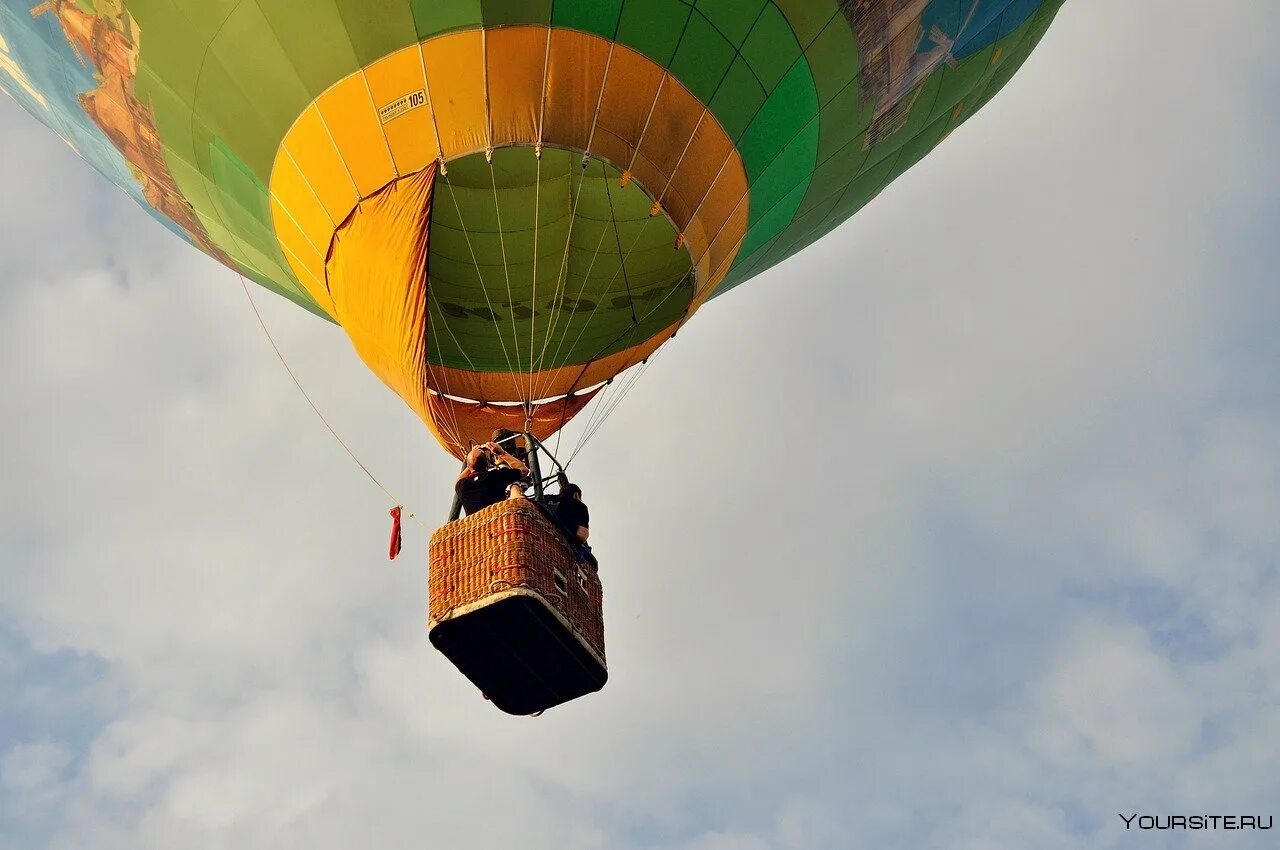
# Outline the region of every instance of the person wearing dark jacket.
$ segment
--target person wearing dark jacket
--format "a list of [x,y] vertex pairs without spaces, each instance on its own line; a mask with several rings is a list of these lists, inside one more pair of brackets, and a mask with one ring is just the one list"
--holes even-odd
[[589,511],[582,499],[582,490],[578,485],[570,483],[562,471],[559,476],[559,494],[547,497],[562,532],[581,558],[586,560],[594,567],[598,565],[587,542],[589,537]]
[[492,443],[474,446],[467,455],[466,466],[455,480],[455,491],[465,512],[469,515],[507,498],[523,498],[523,491],[519,482],[526,476],[528,471],[524,464]]

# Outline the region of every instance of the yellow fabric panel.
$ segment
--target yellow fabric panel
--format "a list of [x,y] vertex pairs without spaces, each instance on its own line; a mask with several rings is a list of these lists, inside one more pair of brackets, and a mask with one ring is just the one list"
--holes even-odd
[[316,103],[326,126],[337,146],[362,198],[368,197],[396,177],[395,169],[363,74],[358,72],[337,83],[318,98]]
[[426,355],[427,288],[426,269],[432,193],[436,169],[434,163],[419,172],[391,183],[378,193],[361,201],[349,219],[335,233],[326,270],[334,311],[332,315],[345,330],[364,363],[431,426],[427,402]]
[[610,55],[610,41],[574,30],[552,29],[547,76],[546,106],[542,139],[571,149],[586,150]]
[[270,202],[275,232],[278,241],[297,277],[315,301],[333,318],[332,303],[324,283],[324,259],[276,198],[272,195]]
[[666,75],[663,69],[638,52],[619,44],[615,48],[604,88],[597,125],[597,134],[592,147],[601,144],[600,131],[604,130],[626,146],[626,155],[620,158],[616,151],[607,152],[602,149],[601,154],[609,158],[620,168],[629,167],[634,146],[639,143],[658,89]]
[[486,148],[488,136],[487,124],[484,57],[482,30],[468,30],[431,39],[423,43],[421,48],[429,86],[430,105],[435,114],[441,147],[446,159]]
[[270,191],[275,199],[290,215],[320,255],[326,253],[335,225],[305,177],[290,157],[282,157],[273,168]]
[[302,113],[287,134],[282,145],[286,153],[278,154],[273,169],[273,185],[275,170],[283,159],[292,158],[319,197],[332,221],[341,222],[354,206],[358,199],[357,190],[337,149],[317,109],[312,104]]
[[438,158],[440,153],[431,111],[426,101],[426,81],[419,48],[415,45],[384,57],[368,67],[365,74],[374,103],[398,173],[404,175],[419,170]]
[[486,36],[486,55],[492,135],[491,143],[494,147],[518,142],[533,143],[539,140],[548,35],[550,29],[543,27],[518,26],[490,29]]
[[[521,433],[525,432],[526,414],[523,405],[503,406],[477,402],[467,402],[431,394],[428,398],[428,405],[432,420],[445,438],[442,442],[443,447],[461,461],[472,445],[488,441],[496,428],[505,428]],[[597,388],[587,393],[533,405],[529,427],[537,439],[545,441],[581,411],[599,392]]]

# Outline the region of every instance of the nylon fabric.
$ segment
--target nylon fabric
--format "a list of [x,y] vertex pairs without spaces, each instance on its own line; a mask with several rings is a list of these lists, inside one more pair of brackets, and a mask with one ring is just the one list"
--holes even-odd
[[441,445],[460,460],[464,459],[471,446],[488,441],[496,428],[505,428],[522,433],[526,430],[526,414],[529,419],[529,428],[537,439],[544,440],[553,435],[587,406],[595,397],[601,388],[597,387],[587,392],[547,402],[533,404],[527,414],[524,405],[500,405],[460,400],[432,394],[428,398],[429,413],[445,435]]
[[436,169],[434,164],[415,174],[396,181],[362,202],[335,233],[326,268],[327,282],[335,319],[342,326],[363,362],[428,424],[443,444],[444,438],[427,402],[427,264],[432,198]]

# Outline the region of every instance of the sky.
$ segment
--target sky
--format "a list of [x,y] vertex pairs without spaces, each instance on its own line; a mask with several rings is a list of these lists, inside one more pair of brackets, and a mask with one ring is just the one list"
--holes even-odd
[[[573,464],[591,511],[606,597],[610,681],[603,691],[530,719],[501,715],[428,644],[425,627],[426,528],[410,522],[400,559],[386,560],[389,503],[326,432],[276,361],[235,277],[164,230],[7,99],[0,99],[0,729],[0,849],[73,850],[465,847],[474,850],[1049,850],[1275,846],[1274,832],[1137,833],[1119,815],[1280,815],[1280,378],[1276,378],[1280,202],[1278,4],[1070,0],[1025,68],[989,106],[857,216],[818,244],[708,306],[661,355]],[[326,416],[391,492],[430,527],[446,516],[454,468],[411,413],[361,366],[341,331],[261,290],[254,296],[282,350]]]

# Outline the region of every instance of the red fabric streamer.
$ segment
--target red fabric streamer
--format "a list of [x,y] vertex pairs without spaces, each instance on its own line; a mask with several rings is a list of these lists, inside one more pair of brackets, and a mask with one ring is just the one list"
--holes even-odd
[[402,509],[399,505],[390,510],[390,515],[393,520],[389,544],[389,559],[394,560],[401,551],[402,543],[402,534],[401,517]]

